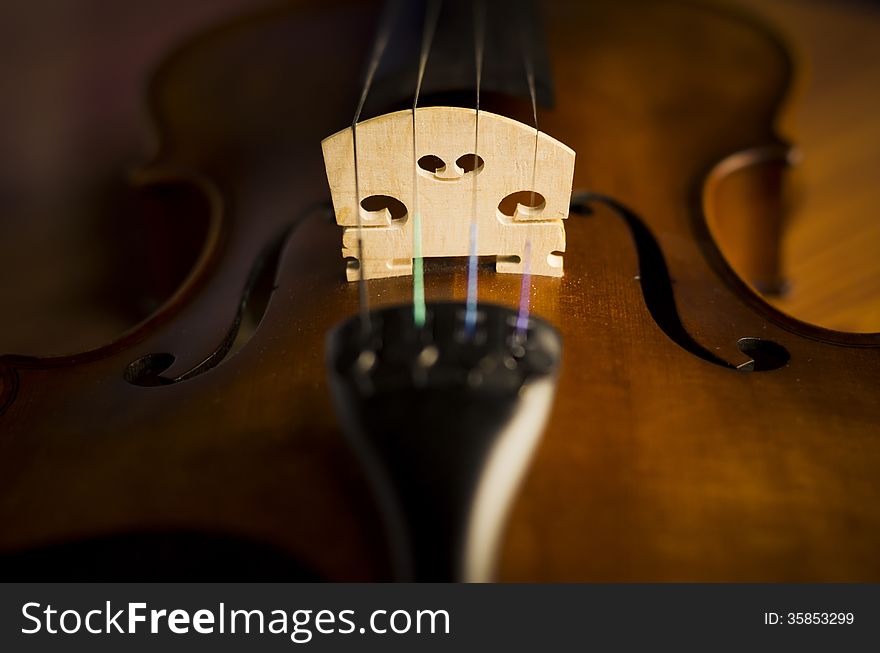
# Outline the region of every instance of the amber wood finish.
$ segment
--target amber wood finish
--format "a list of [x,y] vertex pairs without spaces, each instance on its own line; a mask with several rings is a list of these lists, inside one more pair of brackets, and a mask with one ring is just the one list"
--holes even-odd
[[[735,153],[780,142],[771,126],[792,72],[784,50],[760,26],[723,12],[686,4],[570,1],[544,7],[557,91],[557,108],[541,116],[542,129],[578,152],[574,186],[612,196],[642,217],[666,260],[680,322],[696,343],[735,367],[748,359],[735,345],[741,337],[763,337],[785,346],[792,360],[779,370],[746,373],[697,357],[669,338],[647,308],[635,242],[625,222],[609,209],[594,203],[592,215],[568,218],[565,277],[533,279],[533,309],[562,331],[565,356],[553,415],[511,517],[498,572],[502,580],[880,580],[880,433],[880,336],[827,331],[795,321],[771,308],[736,277],[711,240],[702,211],[706,177],[717,163]],[[308,208],[327,199],[319,141],[349,121],[371,8],[351,5],[347,22],[324,10],[294,6],[250,17],[206,34],[169,58],[155,79],[152,105],[164,138],[161,152],[146,170],[195,176],[210,202],[216,233],[184,287],[149,320],[108,347],[60,359],[0,358],[0,493],[0,550],[9,553],[45,544],[130,531],[190,529],[231,534],[272,545],[326,579],[386,578],[388,569],[381,528],[361,472],[339,433],[323,371],[323,340],[330,326],[357,311],[357,287],[345,281],[336,225]],[[185,381],[152,387],[133,385],[122,377],[130,362],[149,354],[169,352],[177,358],[162,376],[174,380],[211,358],[229,332],[248,275],[266,243],[304,211],[309,213],[285,243],[269,308],[250,341],[214,368]],[[465,297],[465,266],[441,262],[426,273],[428,298]],[[483,270],[480,299],[516,303],[519,278]],[[377,306],[410,301],[408,277],[372,281],[369,294]],[[298,65],[315,55],[312,34],[334,34],[318,68]],[[301,101],[321,97],[320,111]]]
[[793,151],[788,145],[780,145],[756,148],[736,153],[726,158],[713,168],[708,177],[703,196],[703,208],[710,234],[727,262],[740,278],[764,296],[777,297],[785,293],[787,285],[781,257],[786,208],[786,182],[791,173]]
[[795,146],[796,162],[785,176],[786,189],[781,214],[783,222],[777,270],[785,283],[780,294],[767,296],[775,306],[804,321],[827,327],[850,331],[880,331],[880,224],[877,220],[877,171],[880,166],[880,131],[875,111],[880,101],[880,41],[876,38],[880,25],[880,5],[856,0],[837,2],[818,0],[737,0],[731,4],[740,5],[771,24],[785,42],[796,65],[792,91],[778,118],[780,132]]

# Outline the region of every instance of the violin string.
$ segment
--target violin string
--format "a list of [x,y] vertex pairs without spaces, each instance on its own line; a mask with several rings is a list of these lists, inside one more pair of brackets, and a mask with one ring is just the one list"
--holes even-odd
[[361,206],[357,138],[357,125],[373,82],[374,77],[387,45],[394,16],[398,13],[395,8],[400,4],[399,0],[389,4],[385,14],[381,20],[367,68],[361,93],[351,125],[354,166],[354,181],[355,187],[354,208],[356,219],[357,241],[359,307],[361,320],[362,335],[366,338],[371,330],[367,282],[365,276],[365,268]]
[[465,324],[465,332],[469,337],[473,335],[476,324],[478,297],[478,279],[477,274],[478,252],[477,182],[477,168],[479,160],[479,136],[480,96],[485,40],[485,17],[486,9],[485,0],[477,0],[474,5],[474,35],[476,90],[474,142],[474,161],[472,199],[472,209],[470,231],[470,242],[468,266],[468,285]]
[[523,254],[523,271],[521,283],[521,294],[519,310],[516,322],[516,336],[518,341],[524,340],[526,334],[529,321],[530,304],[531,278],[530,262],[531,254],[531,240],[527,239],[525,243]]
[[416,110],[429,54],[439,16],[442,0],[430,0],[426,12],[423,30],[418,73],[412,109],[413,174],[413,316],[416,327],[421,329],[424,325],[426,311],[424,289],[424,264],[422,252],[422,235],[418,185],[417,162],[417,147]]
[[[531,44],[527,35],[525,15],[520,13],[520,22],[525,74],[530,96],[535,134],[534,148],[533,153],[529,208],[535,208],[536,189],[535,191],[538,156],[539,135],[535,77]],[[524,247],[523,256],[523,272],[521,289],[520,306],[516,329],[518,338],[522,339],[526,333],[530,308],[531,282],[531,237],[527,236]]]

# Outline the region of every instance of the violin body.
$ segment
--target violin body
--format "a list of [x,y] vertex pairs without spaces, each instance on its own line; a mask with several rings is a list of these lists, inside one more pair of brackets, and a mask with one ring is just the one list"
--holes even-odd
[[[565,276],[533,278],[532,309],[563,335],[562,365],[549,422],[513,505],[497,562],[496,578],[508,581],[880,581],[880,335],[836,333],[800,322],[773,309],[741,278],[714,236],[726,214],[709,193],[719,163],[745,152],[784,147],[773,127],[793,71],[787,54],[770,32],[730,12],[684,3],[571,2],[541,5],[556,93],[555,107],[541,114],[540,129],[577,151],[572,214],[566,221]],[[195,195],[180,220],[198,210],[209,225],[202,255],[178,291],[152,316],[103,348],[63,357],[0,356],[0,552],[5,576],[69,571],[70,577],[197,576],[276,579],[385,580],[391,569],[382,520],[361,467],[341,432],[326,379],[325,339],[336,324],[358,313],[358,285],[346,281],[339,229],[330,215],[320,141],[349,124],[378,9],[369,3],[293,2],[234,21],[201,35],[167,57],[151,83],[150,105],[161,145],[133,181],[146,191],[164,188]],[[428,261],[425,279],[428,300],[465,300],[468,270],[459,260]],[[517,304],[521,279],[480,266],[480,301]],[[410,303],[411,279],[394,277],[369,281],[372,307]],[[251,317],[261,273],[270,280],[265,311]],[[511,101],[504,108],[528,123],[528,106]],[[243,346],[235,341],[249,319],[259,322]],[[756,216],[775,198],[751,194]]]

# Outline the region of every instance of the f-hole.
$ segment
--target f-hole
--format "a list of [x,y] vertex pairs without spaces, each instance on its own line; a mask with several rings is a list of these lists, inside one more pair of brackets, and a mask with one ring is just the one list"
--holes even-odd
[[744,372],[755,372],[775,370],[787,365],[790,360],[790,355],[787,349],[778,343],[769,340],[753,337],[745,337],[738,340],[737,347],[741,352],[753,359],[738,366],[737,369]]
[[654,236],[638,215],[622,204],[607,196],[590,192],[574,192],[570,206],[570,214],[586,216],[594,214],[590,203],[603,204],[614,212],[628,226],[635,242],[639,263],[639,281],[646,306],[655,322],[671,340],[697,357],[720,366],[745,372],[762,372],[775,370],[786,366],[790,360],[790,354],[784,346],[773,341],[754,337],[742,337],[737,342],[737,348],[752,359],[736,367],[720,358],[697,342],[687,331],[682,323],[675,307],[674,292],[663,254]]
[[267,245],[258,257],[243,288],[237,313],[224,339],[209,357],[194,367],[174,377],[162,375],[176,362],[173,353],[149,353],[131,362],[123,372],[124,379],[131,384],[147,387],[165,385],[190,379],[215,367],[224,360],[244,347],[254,334],[266,311],[272,294],[276,288],[275,281],[282,251],[288,239],[302,221],[326,209],[326,205],[322,203],[306,208],[292,223]]

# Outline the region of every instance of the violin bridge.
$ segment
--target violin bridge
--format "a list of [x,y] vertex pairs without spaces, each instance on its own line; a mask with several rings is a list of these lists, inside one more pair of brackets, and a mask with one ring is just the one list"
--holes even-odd
[[[355,164],[351,127],[340,131],[322,141],[325,166],[337,223],[343,227],[342,256],[348,260],[347,279],[356,281],[360,264],[367,279],[412,274],[414,211],[418,210],[422,227],[423,257],[460,257],[469,255],[471,226],[475,207],[478,232],[477,253],[481,256],[495,256],[498,273],[522,273],[527,266],[524,257],[526,241],[530,241],[528,268],[531,274],[562,277],[565,246],[564,221],[568,216],[576,153],[560,142],[534,128],[503,116],[483,111],[479,115],[479,139],[475,146],[475,109],[453,107],[424,107],[416,110],[416,167],[413,171],[413,115],[410,109],[379,116],[357,124],[357,185],[361,203],[355,201]],[[364,261],[358,261],[358,220],[355,205],[360,211]],[[418,202],[413,195],[414,177],[418,192]]]

